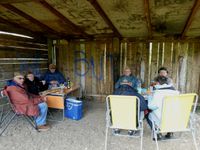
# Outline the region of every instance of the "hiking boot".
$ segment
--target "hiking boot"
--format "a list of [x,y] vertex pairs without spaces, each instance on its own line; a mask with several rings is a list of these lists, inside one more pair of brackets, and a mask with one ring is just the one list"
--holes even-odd
[[49,130],[50,128],[50,126],[48,125],[42,125],[37,127],[38,131],[42,132],[45,131]]
[[133,130],[129,130],[128,133],[129,136],[131,136],[135,134],[137,132]]
[[166,139],[170,139],[173,135],[173,133],[172,132],[168,132],[165,136]]
[[[160,133],[158,134],[157,135],[157,141],[159,141],[163,139],[163,137],[161,133]],[[153,141],[155,141],[155,138],[153,138]]]
[[117,135],[118,134],[120,134],[120,129],[113,129],[113,133]]

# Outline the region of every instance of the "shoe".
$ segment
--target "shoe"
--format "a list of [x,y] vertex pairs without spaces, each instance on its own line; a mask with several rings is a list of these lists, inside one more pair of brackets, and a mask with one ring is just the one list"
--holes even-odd
[[48,125],[42,125],[37,127],[38,131],[42,132],[45,131],[49,130],[50,128],[50,126]]
[[[158,134],[157,135],[157,141],[159,141],[163,139],[163,137],[161,133],[160,133]],[[153,141],[155,141],[155,138],[153,138]]]
[[129,130],[128,133],[129,136],[131,136],[135,134],[137,132],[133,130]]
[[172,132],[168,132],[165,136],[166,139],[170,139],[173,135],[173,133]]
[[120,129],[113,129],[113,133],[117,135],[118,134],[120,134]]

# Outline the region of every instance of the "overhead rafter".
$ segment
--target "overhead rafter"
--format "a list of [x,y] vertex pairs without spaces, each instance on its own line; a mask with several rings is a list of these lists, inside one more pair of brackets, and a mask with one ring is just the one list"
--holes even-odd
[[181,38],[182,40],[185,36],[185,35],[187,32],[189,28],[190,27],[195,15],[197,12],[200,6],[200,0],[196,0],[188,17],[185,25],[183,30],[181,34]]
[[0,4],[6,4],[17,3],[30,2],[35,1],[39,1],[37,0],[0,0]]
[[114,35],[115,34],[119,37],[121,37],[121,35],[114,25],[113,24],[108,17],[99,4],[96,0],[86,0],[89,1],[100,15],[111,29],[114,31]]
[[149,4],[149,0],[144,0],[144,11],[147,25],[148,30],[149,38],[152,38],[152,27],[151,22],[150,11]]
[[9,26],[18,30],[20,29],[25,33],[30,35],[33,36],[35,35],[36,36],[40,35],[41,36],[39,33],[36,33],[28,28],[26,28],[22,26],[21,25],[14,22],[12,22],[8,20],[1,17],[0,18],[0,23],[2,23]]
[[83,36],[89,36],[89,35],[85,33],[82,29],[73,23],[69,20],[63,15],[59,12],[57,10],[44,0],[40,0],[39,2],[46,8],[55,15],[63,21],[72,28],[72,30],[80,32]]
[[9,4],[0,4],[7,9],[9,9],[9,10],[14,12],[22,17],[23,17],[33,23],[37,25],[45,31],[49,32],[50,34],[54,34],[60,37],[66,38],[68,37],[64,37],[61,33],[57,32],[56,31],[52,29],[48,26],[42,23],[31,16],[30,16],[24,12],[13,6]]

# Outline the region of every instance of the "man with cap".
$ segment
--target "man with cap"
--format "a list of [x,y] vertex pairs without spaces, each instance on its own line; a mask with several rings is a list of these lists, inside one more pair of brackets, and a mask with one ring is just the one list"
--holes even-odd
[[18,112],[29,116],[33,116],[34,118],[39,131],[45,131],[49,129],[50,128],[46,123],[47,112],[48,108],[46,102],[46,96],[41,96],[28,93],[24,86],[24,76],[23,74],[19,72],[16,72],[15,71],[13,80],[9,80],[7,83],[7,85],[5,88],[6,92],[7,92],[10,99]]
[[49,86],[53,85],[53,86],[61,84],[63,84],[66,80],[62,74],[56,69],[56,65],[54,64],[50,64],[49,67],[49,69],[45,74],[43,79],[45,80],[47,85]]

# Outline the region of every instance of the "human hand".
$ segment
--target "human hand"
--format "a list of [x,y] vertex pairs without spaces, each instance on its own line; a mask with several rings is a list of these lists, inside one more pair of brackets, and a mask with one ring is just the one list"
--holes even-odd
[[44,86],[46,83],[46,82],[47,81],[43,80],[41,81]]
[[53,80],[49,82],[51,83],[50,84],[54,85],[59,83],[57,82],[59,81]]

